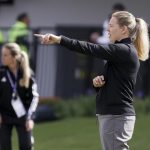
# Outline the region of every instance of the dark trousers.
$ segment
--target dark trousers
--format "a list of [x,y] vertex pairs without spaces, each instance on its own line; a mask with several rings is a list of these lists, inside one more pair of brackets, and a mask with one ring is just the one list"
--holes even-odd
[[5,122],[1,124],[0,135],[0,140],[1,148],[0,150],[12,150],[12,142],[11,144],[12,131],[13,127],[16,127],[17,134],[18,136],[19,146],[19,150],[32,150],[31,133],[31,131],[27,131],[25,126],[25,122],[23,123],[22,121],[21,123],[17,120],[16,122],[15,119],[12,119],[5,123]]

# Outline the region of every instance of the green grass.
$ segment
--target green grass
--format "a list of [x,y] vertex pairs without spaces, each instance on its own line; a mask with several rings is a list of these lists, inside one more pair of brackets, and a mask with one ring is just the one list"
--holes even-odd
[[[35,150],[87,150],[101,150],[100,142],[99,138],[98,129],[98,123],[95,117],[92,118],[75,118],[62,120],[60,121],[37,124],[36,125],[34,130],[35,142]],[[149,150],[150,148],[150,141],[149,143],[150,135],[149,127],[150,125],[150,116],[139,116],[137,119],[135,130],[132,140],[130,142],[130,149],[133,150]],[[17,147],[17,143],[16,132],[14,132],[13,135],[13,145],[14,149],[12,150],[18,150]]]
[[150,115],[144,115],[146,116],[139,115],[141,116],[137,117],[136,123],[135,130],[133,137],[130,143],[131,147],[132,150],[150,150],[150,139],[149,141],[150,137]]

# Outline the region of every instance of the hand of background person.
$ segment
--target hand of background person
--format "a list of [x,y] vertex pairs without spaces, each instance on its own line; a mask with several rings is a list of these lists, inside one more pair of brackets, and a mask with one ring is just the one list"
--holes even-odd
[[104,80],[104,76],[102,75],[100,76],[98,76],[93,79],[93,83],[94,87],[99,87],[99,88],[103,86],[104,86],[105,82]]
[[43,34],[45,35],[41,34],[34,34],[34,36],[38,37],[40,40],[42,44],[59,44],[61,39],[61,37],[59,36],[57,36],[53,34]]
[[93,32],[90,36],[90,41],[94,43],[97,43],[97,41],[100,36],[101,35],[97,32]]
[[31,120],[27,120],[26,123],[26,127],[27,131],[31,131],[34,127],[34,121],[30,119]]

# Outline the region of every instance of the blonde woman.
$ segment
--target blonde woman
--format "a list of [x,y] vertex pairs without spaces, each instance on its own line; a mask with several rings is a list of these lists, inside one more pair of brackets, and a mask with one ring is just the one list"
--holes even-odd
[[149,45],[148,32],[147,25],[144,20],[140,18],[136,18],[130,13],[126,11],[121,11],[113,13],[109,23],[108,31],[109,33],[108,35],[111,42],[112,43],[103,45],[101,44],[94,44],[86,42],[80,41],[62,36],[57,36],[52,34],[40,35],[34,35],[40,38],[41,42],[44,44],[59,44],[69,49],[69,50],[81,53],[102,59],[107,60],[104,74],[93,79],[93,83],[94,87],[98,89],[96,100],[96,112],[98,117],[99,123],[100,134],[103,150],[129,150],[128,142],[131,138],[134,130],[135,118],[135,111],[133,105],[133,92],[136,81],[137,75],[140,65],[140,60],[145,61],[148,57],[149,49]]
[[0,131],[0,135],[1,141],[0,139],[1,149],[4,150],[12,150],[11,141],[12,127],[16,127],[19,143],[19,150],[30,150],[32,149],[33,139],[31,132],[32,132],[34,125],[34,113],[36,109],[38,102],[38,98],[39,96],[37,92],[37,86],[35,82],[35,79],[32,77],[27,54],[23,51],[21,51],[20,46],[15,43],[7,43],[9,44],[5,44],[2,48],[2,62],[3,66],[0,67],[0,126],[1,124]]

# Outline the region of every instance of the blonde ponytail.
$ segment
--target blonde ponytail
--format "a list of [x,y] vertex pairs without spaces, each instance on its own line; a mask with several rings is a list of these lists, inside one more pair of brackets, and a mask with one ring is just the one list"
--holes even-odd
[[139,59],[143,61],[146,61],[144,60],[148,59],[149,55],[149,40],[148,31],[148,27],[146,23],[143,19],[139,18],[136,18],[137,27],[135,28],[137,28],[136,33],[136,37],[134,43],[137,50]]
[[26,52],[23,51],[19,52],[21,53],[20,58],[20,68],[21,68],[23,72],[23,76],[21,80],[20,81],[20,85],[25,87],[28,88],[29,86],[29,82],[31,75],[31,70],[30,69],[28,55],[27,56]]
[[116,12],[112,14],[112,16],[117,18],[118,22],[119,25],[122,26],[127,26],[129,31],[129,35],[133,42],[137,50],[138,56],[140,60],[145,61],[147,58],[148,60],[149,54],[149,40],[148,31],[148,27],[146,23],[143,19],[139,18],[135,18],[132,14],[126,11],[118,11],[120,12]]

